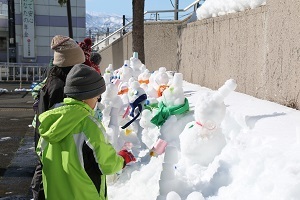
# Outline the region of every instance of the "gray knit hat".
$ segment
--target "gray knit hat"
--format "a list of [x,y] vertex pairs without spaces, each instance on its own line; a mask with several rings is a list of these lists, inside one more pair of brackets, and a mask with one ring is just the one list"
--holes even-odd
[[67,76],[65,85],[64,89],[64,93],[69,97],[79,100],[84,100],[99,96],[100,94],[104,93],[106,89],[105,82],[102,76],[96,71],[92,68],[86,65],[82,64],[76,64],[70,71]]
[[52,39],[51,43],[51,47],[54,51],[54,57],[53,64],[59,67],[65,67],[72,66],[76,64],[80,64],[85,62],[85,56],[83,51],[80,47],[74,40],[69,37],[60,35],[57,35]]

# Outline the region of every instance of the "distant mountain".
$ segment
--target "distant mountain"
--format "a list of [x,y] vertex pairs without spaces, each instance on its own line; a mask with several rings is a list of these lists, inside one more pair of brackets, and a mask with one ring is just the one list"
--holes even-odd
[[[87,12],[86,15],[86,27],[87,35],[89,35],[89,32],[90,30],[92,34],[104,34],[107,32],[107,28],[109,28],[109,32],[113,32],[121,27],[122,27],[123,21],[123,17],[118,15],[112,14],[101,13],[91,12]],[[129,23],[127,22],[133,20],[131,19],[126,19],[126,23]]]

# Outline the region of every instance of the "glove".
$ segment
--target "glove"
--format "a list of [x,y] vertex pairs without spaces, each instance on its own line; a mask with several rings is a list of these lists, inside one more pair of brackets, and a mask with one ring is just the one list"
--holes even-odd
[[131,162],[137,161],[136,160],[136,159],[132,153],[127,151],[128,150],[124,149],[120,151],[119,151],[118,155],[122,156],[124,160],[124,168],[125,166],[125,165]]

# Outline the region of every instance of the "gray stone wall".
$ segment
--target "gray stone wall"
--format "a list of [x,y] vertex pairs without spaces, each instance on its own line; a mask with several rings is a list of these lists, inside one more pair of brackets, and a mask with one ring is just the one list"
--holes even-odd
[[[299,13],[300,7],[300,1],[278,0],[267,0],[267,4],[258,8],[214,18],[207,19],[186,24],[186,22],[158,22],[145,24],[145,44],[146,66],[151,70],[155,70],[162,66],[168,69],[183,73],[185,80],[189,82],[213,89],[217,89],[228,79],[232,78],[236,80],[238,84],[236,91],[260,98],[276,102],[285,105],[289,105],[300,108],[300,105],[300,17]],[[124,37],[122,46],[117,45],[118,49],[124,52],[114,51],[109,51],[113,56],[109,56],[108,62],[112,62],[112,57],[114,61],[121,58],[121,63],[125,59],[129,59],[132,55],[130,43],[128,38]],[[114,42],[111,47],[114,48]]]

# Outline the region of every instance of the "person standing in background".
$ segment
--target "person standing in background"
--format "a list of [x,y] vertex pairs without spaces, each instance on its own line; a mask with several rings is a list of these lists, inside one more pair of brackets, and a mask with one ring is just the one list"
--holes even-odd
[[93,67],[100,75],[101,73],[100,68],[99,64],[100,65],[102,58],[100,54],[101,53],[96,52],[92,52],[90,58],[91,63],[91,67]]

